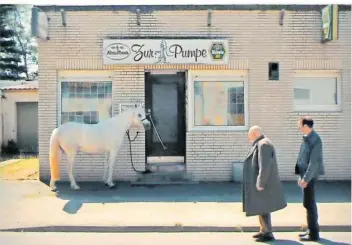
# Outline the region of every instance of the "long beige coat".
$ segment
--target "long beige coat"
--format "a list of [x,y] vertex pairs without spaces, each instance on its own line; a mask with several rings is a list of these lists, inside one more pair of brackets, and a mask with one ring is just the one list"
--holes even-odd
[[[275,148],[270,140],[263,136],[258,139],[249,152],[244,162],[243,173],[243,184],[242,188],[243,206],[243,211],[246,212],[246,216],[260,215],[270,213],[284,208],[288,205],[285,199],[283,187],[279,177]],[[256,190],[256,184],[265,189],[261,191]]]

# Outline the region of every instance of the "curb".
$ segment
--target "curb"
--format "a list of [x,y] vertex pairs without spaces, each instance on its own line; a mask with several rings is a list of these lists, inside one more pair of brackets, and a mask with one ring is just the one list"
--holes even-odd
[[10,159],[8,160],[7,160],[0,162],[0,167],[2,167],[13,164],[17,163],[21,161],[21,159]]
[[[110,233],[155,233],[153,232],[162,233],[171,233],[194,232],[258,232],[258,226],[234,227],[225,227],[203,226],[43,226],[41,227],[28,227],[20,228],[0,229],[0,232],[79,232]],[[351,232],[351,226],[346,225],[342,225],[332,226],[326,225],[328,226],[320,226],[320,232]],[[278,227],[273,227],[273,232],[298,232],[303,230],[300,226],[280,226]]]

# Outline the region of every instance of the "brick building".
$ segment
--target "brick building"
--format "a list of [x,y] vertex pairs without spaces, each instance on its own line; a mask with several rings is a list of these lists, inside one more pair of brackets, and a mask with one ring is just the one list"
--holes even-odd
[[[168,149],[163,152],[153,133],[142,133],[132,145],[135,167],[143,170],[149,163],[176,162],[184,164],[186,171],[201,181],[231,181],[232,161],[242,161],[250,147],[247,138],[247,129],[254,124],[262,126],[266,135],[272,139],[276,147],[280,174],[283,180],[294,180],[294,166],[302,137],[297,128],[297,118],[303,115],[312,115],[316,123],[316,129],[323,139],[326,174],[322,179],[331,180],[351,179],[351,5],[340,5],[337,13],[338,25],[337,40],[322,42],[322,5],[226,5],[220,6],[37,6],[39,13],[49,18],[47,33],[49,40],[38,39],[39,53],[39,133],[40,177],[47,180],[50,175],[49,166],[49,141],[52,130],[65,121],[78,121],[86,123],[94,123],[119,113],[120,107],[132,103],[144,103],[147,108],[151,109],[158,129]],[[104,155],[78,154],[74,170],[77,180],[93,181],[102,180]],[[134,180],[137,175],[130,166],[128,142],[126,137],[124,146],[117,158],[113,175],[115,180]],[[61,163],[63,180],[67,180],[64,158]]]

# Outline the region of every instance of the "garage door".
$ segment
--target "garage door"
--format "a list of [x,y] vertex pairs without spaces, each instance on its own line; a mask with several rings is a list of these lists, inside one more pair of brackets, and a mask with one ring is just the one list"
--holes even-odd
[[21,151],[28,153],[38,153],[38,102],[18,102],[17,105],[17,143]]

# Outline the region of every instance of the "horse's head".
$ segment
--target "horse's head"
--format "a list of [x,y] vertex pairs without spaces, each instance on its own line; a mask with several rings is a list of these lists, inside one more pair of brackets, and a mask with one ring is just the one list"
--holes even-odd
[[142,127],[146,130],[150,129],[151,124],[148,118],[148,114],[146,114],[145,109],[141,106],[137,106],[136,104],[136,106],[133,110],[132,120],[132,124],[137,125]]

